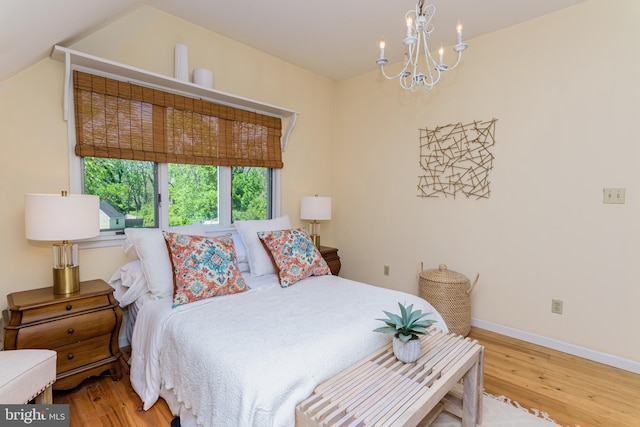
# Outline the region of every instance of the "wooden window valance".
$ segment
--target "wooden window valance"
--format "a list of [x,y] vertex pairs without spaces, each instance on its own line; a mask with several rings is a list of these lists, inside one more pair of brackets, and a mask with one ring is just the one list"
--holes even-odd
[[283,168],[280,144],[282,119],[236,108],[86,73],[74,70],[74,92],[76,136],[75,155],[171,163],[228,166],[245,166],[275,168]]

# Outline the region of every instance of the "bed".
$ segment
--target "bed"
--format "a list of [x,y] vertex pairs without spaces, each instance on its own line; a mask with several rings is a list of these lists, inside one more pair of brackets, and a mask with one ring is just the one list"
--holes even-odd
[[[254,234],[290,229],[287,217],[284,223],[277,220],[236,223],[239,233],[233,233],[235,262],[246,286],[242,291],[176,304],[178,284],[170,291],[164,288],[163,295],[152,292],[158,283],[150,283],[168,272],[149,257],[168,256],[170,269],[174,269],[171,247],[159,248],[158,231],[151,231],[141,240],[132,232],[128,237],[128,246],[134,247],[140,259],[121,268],[110,281],[117,292],[134,310],[134,316],[130,315],[132,356],[131,361],[131,383],[147,410],[161,397],[167,402],[172,412],[180,417],[182,426],[294,426],[295,405],[308,397],[318,384],[366,357],[389,342],[390,336],[372,331],[382,323],[375,319],[384,317],[383,310],[396,311],[398,302],[415,305],[436,322],[436,326],[446,331],[444,320],[429,303],[413,295],[366,284],[331,275],[317,259],[321,274],[308,274],[290,283],[283,277],[284,263],[278,268],[277,256],[269,253],[268,245],[255,245]],[[252,251],[266,256],[272,268],[260,263],[256,254],[251,258]],[[149,250],[148,237],[155,232],[155,248]],[[181,232],[202,233],[197,230]]]

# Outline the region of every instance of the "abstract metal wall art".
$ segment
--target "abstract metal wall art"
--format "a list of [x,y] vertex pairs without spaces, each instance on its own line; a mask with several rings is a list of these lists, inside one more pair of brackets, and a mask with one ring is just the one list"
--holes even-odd
[[434,129],[425,128],[420,130],[420,157],[419,161],[422,172],[417,186],[418,196],[423,198],[445,196],[454,198],[461,193],[468,198],[489,198],[490,192],[490,186],[489,173],[493,166],[494,157],[491,150],[495,143],[495,125],[497,118],[487,121],[476,121],[466,124],[461,123],[438,126]]

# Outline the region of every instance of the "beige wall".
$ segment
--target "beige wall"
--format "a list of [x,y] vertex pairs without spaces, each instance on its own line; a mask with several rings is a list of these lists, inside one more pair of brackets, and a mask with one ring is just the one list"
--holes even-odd
[[[339,82],[334,177],[335,235],[346,277],[417,293],[416,271],[422,261],[426,268],[436,268],[441,262],[471,278],[479,271],[481,277],[472,295],[472,314],[475,318],[622,357],[640,362],[640,342],[636,328],[640,323],[640,289],[636,262],[640,253],[640,150],[637,138],[640,91],[640,57],[636,54],[640,40],[640,3],[633,0],[596,0],[470,41],[461,66],[430,94],[401,93],[396,81],[385,81],[377,71]],[[443,198],[427,199],[417,198],[419,128],[498,118],[490,199]],[[623,205],[602,205],[602,187],[626,187],[628,201]],[[564,315],[551,314],[551,298],[564,299]],[[383,276],[383,265],[390,265],[390,276]]]
[[[421,261],[429,269],[442,263],[471,277],[478,271],[481,279],[473,293],[473,317],[630,359],[640,361],[639,314],[640,289],[634,265],[640,251],[638,151],[635,132],[638,111],[640,63],[635,54],[640,38],[640,5],[634,0],[593,0],[581,5],[471,41],[460,68],[429,94],[406,94],[375,71],[336,83],[146,6],[69,47],[92,54],[167,75],[173,75],[173,47],[179,42],[189,47],[190,67],[212,68],[217,89],[301,112],[284,156],[283,209],[298,224],[300,196],[317,194],[334,196],[334,219],[322,226],[323,243],[339,247],[345,277],[416,293],[416,274]],[[3,192],[1,266],[5,278],[0,282],[0,308],[6,307],[6,293],[49,285],[51,246],[25,240],[22,199],[26,192],[55,192],[68,187],[67,129],[62,117],[63,64],[47,59],[0,84],[0,133],[6,153],[0,160]],[[494,118],[498,119],[489,200],[417,198],[418,128]],[[80,251],[81,279],[107,278],[126,260],[120,247]],[[603,186],[627,188],[627,204],[619,206],[601,204]],[[550,314],[551,298],[564,299],[564,315]],[[383,276],[383,265],[390,265],[390,276]]]
[[[216,89],[300,112],[284,156],[282,212],[289,215],[294,225],[299,224],[299,197],[313,194],[330,195],[332,190],[328,172],[332,162],[333,119],[336,91],[334,82],[149,7],[143,7],[69,47],[83,52],[173,77],[174,47],[178,42],[187,45],[190,69],[202,67],[214,70]],[[12,292],[50,285],[51,279],[51,244],[28,241],[24,238],[23,199],[25,193],[32,192],[56,193],[69,187],[67,125],[63,118],[62,100],[64,64],[46,59],[0,84],[0,136],[5,153],[0,159],[2,179],[3,207],[0,211],[3,241],[0,247],[0,256],[3,278],[0,282],[0,308],[6,308],[6,295]],[[121,247],[80,250],[81,280],[100,278],[107,280],[120,265],[132,258],[123,254]],[[331,223],[323,227],[324,242],[331,244]]]

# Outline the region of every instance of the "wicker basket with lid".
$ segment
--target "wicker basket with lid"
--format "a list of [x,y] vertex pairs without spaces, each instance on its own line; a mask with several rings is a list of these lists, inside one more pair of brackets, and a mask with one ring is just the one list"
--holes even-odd
[[451,332],[464,336],[468,335],[470,328],[471,309],[470,294],[478,279],[479,275],[477,273],[473,284],[471,284],[468,278],[463,274],[447,269],[446,264],[440,264],[438,269],[425,270],[420,273],[419,286],[419,296],[431,303],[434,307],[442,316]]

